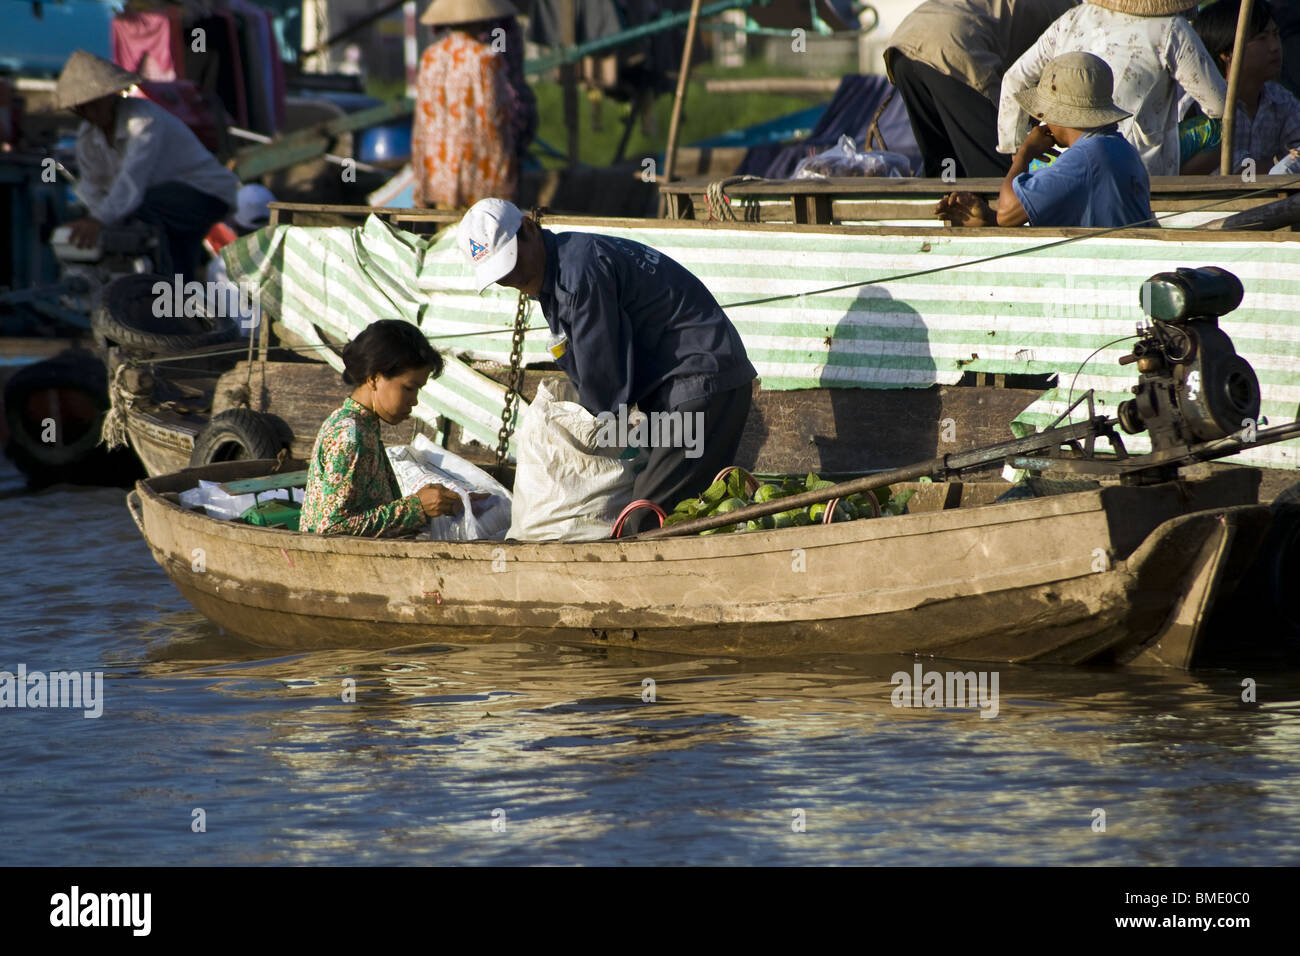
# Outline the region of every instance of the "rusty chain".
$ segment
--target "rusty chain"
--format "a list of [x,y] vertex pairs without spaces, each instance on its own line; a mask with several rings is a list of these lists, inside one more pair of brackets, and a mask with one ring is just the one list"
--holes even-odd
[[[528,296],[521,290],[518,296],[511,348],[509,372],[496,452],[496,463],[498,467],[504,466],[507,457],[509,440],[513,431],[515,413],[523,392],[524,376],[522,361],[528,304]],[[535,206],[531,211],[531,219],[540,226],[544,208]]]

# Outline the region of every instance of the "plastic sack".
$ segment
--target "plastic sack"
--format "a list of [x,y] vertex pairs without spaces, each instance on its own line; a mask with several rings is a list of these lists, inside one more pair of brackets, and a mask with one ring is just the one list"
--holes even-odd
[[279,489],[251,494],[231,495],[221,489],[219,483],[200,479],[198,487],[182,492],[179,497],[181,505],[188,509],[203,506],[207,516],[224,520],[236,520],[257,503],[279,499],[301,503],[304,495],[304,488],[292,488],[292,497],[289,489]]
[[[387,446],[386,450],[403,496],[413,494],[421,487],[430,483],[443,485],[460,495],[463,510],[461,514],[440,516],[430,519],[428,536],[435,540],[469,540],[502,539],[511,522],[512,499],[509,491],[484,471],[466,460],[437,445],[421,434],[409,446]],[[488,492],[488,499],[470,500],[469,492]]]
[[620,511],[633,500],[633,483],[647,456],[644,450],[633,457],[622,457],[624,448],[602,446],[598,439],[604,425],[576,401],[576,391],[567,380],[547,379],[541,383],[534,401],[525,409],[517,432],[518,452],[513,518],[508,537],[519,540],[597,540],[609,537]]
[[907,156],[891,151],[858,151],[854,139],[845,133],[836,145],[825,151],[802,159],[796,167],[792,178],[797,179],[843,177],[903,177],[911,175],[911,166]]

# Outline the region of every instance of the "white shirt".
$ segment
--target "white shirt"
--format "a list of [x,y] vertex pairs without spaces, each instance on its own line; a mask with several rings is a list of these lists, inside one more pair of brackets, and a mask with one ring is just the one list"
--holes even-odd
[[148,188],[167,182],[181,182],[220,199],[234,209],[240,183],[234,173],[222,166],[182,121],[157,104],[140,97],[124,97],[118,102],[113,142],[108,142],[100,128],[83,121],[77,133],[76,156],[81,177],[75,191],[93,217],[106,225],[117,225],[138,208]]
[[1084,2],[1058,18],[1005,74],[1002,84],[998,120],[998,151],[1012,154],[1023,139],[1032,118],[1020,108],[1013,94],[1036,85],[1049,61],[1068,52],[1091,52],[1107,62],[1115,75],[1114,103],[1134,116],[1119,122],[1119,130],[1138,151],[1150,176],[1179,174],[1178,110],[1181,86],[1212,119],[1222,117],[1227,85],[1192,26],[1181,16],[1138,17]]

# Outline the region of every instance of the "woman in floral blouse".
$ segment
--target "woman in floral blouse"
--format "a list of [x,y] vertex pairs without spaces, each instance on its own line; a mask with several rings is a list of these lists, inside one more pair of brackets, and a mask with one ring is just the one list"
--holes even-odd
[[398,320],[380,320],[367,327],[343,351],[345,383],[355,386],[351,395],[321,426],[311,457],[299,525],[303,532],[339,533],[363,536],[398,536],[420,532],[433,516],[458,513],[461,509],[459,495],[440,485],[430,484],[403,498],[380,437],[380,423],[397,424],[409,418],[423,384],[442,373],[443,360],[414,325]]

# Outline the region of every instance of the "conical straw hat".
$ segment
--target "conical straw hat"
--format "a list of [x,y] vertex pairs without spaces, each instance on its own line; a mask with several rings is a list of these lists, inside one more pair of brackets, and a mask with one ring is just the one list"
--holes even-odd
[[1198,6],[1197,0],[1087,0],[1089,2],[1107,9],[1136,16],[1147,17],[1160,17],[1178,14]]
[[507,0],[434,0],[420,18],[420,22],[430,25],[446,25],[519,16],[519,10]]
[[113,63],[83,50],[77,50],[70,57],[56,84],[55,109],[68,109],[107,96],[124,91],[142,80],[138,75],[125,70]]

